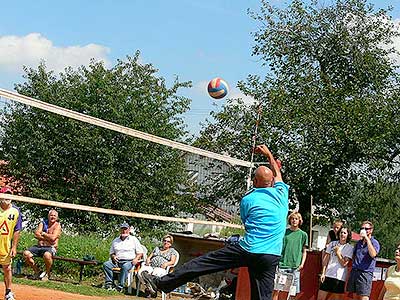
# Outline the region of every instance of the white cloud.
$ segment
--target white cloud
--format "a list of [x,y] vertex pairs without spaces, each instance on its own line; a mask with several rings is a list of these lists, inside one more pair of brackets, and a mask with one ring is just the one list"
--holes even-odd
[[252,96],[248,96],[244,94],[239,90],[235,88],[235,89],[231,91],[231,93],[227,96],[232,99],[241,99],[244,103],[246,105],[251,105],[255,103],[256,101]]
[[110,65],[107,56],[110,51],[107,47],[95,44],[88,44],[84,46],[77,46],[57,47],[48,39],[44,37],[39,33],[31,33],[25,36],[0,36],[0,69],[3,71],[21,73],[24,65],[31,67],[36,67],[41,60],[45,60],[47,66],[49,70],[53,70],[57,73],[63,70],[66,66],[71,66],[75,68],[82,65],[88,65],[92,58],[98,61],[103,60],[106,65]]
[[[400,53],[400,37],[397,37],[393,39],[393,45],[396,50]],[[398,32],[400,33],[400,19],[396,19],[395,21],[394,19],[394,24]],[[394,58],[397,62],[398,63],[400,63],[400,58],[398,53]]]

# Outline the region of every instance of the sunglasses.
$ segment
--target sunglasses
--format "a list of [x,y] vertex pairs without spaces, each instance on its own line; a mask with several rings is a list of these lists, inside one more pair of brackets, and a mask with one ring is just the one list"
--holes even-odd
[[372,228],[365,227],[361,227],[360,230],[371,230]]
[[164,239],[163,242],[166,243],[166,242],[171,243],[171,241],[169,240]]

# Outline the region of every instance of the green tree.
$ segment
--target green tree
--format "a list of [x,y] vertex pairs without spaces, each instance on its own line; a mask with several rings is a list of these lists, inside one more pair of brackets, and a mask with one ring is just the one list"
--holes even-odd
[[[396,53],[391,41],[397,34],[387,10],[376,10],[364,0],[333,1],[330,6],[324,6],[315,0],[306,5],[306,1],[294,0],[287,8],[277,8],[262,0],[260,12],[250,12],[251,16],[260,23],[260,29],[254,33],[255,43],[253,55],[259,57],[266,73],[264,78],[252,75],[238,85],[242,92],[255,98],[255,103],[251,105],[232,99],[221,112],[213,113],[216,123],[207,123],[196,143],[212,150],[224,151],[241,158],[250,158],[251,139],[256,118],[257,105],[261,102],[263,109],[257,142],[269,145],[274,153],[283,160],[285,180],[292,186],[291,199],[300,202],[300,210],[308,220],[312,195],[317,206],[316,213],[342,214],[342,208],[348,204],[353,181],[360,176],[367,176],[371,182],[388,170],[393,170],[399,154],[399,76],[397,67],[391,56]],[[239,196],[233,186],[243,188],[247,170],[235,170],[236,176],[227,177],[240,179],[237,185],[227,184],[224,193]]]
[[[3,159],[9,162],[7,169],[8,175],[18,180],[23,189],[23,195],[45,199],[106,208],[164,215],[174,215],[181,210],[189,210],[193,207],[190,194],[180,191],[185,184],[187,178],[181,153],[170,148],[131,137],[105,129],[56,115],[20,104],[13,103],[2,112],[1,130],[1,154]],[[150,64],[139,63],[139,51],[132,57],[127,57],[126,61],[119,60],[112,68],[108,69],[100,62],[91,62],[88,68],[83,66],[76,70],[68,68],[57,76],[51,71],[47,71],[43,62],[37,69],[26,69],[25,82],[16,86],[17,92],[59,106],[172,140],[182,140],[186,132],[181,116],[188,108],[190,100],[177,94],[179,89],[192,86],[190,82],[179,82],[177,78],[171,87],[167,87],[164,79],[156,76],[157,70]],[[109,229],[111,225],[122,221],[117,217],[77,211],[64,210],[60,215],[66,224],[72,224],[73,230],[80,231],[94,231],[100,229]],[[32,218],[38,216],[43,207],[30,206],[28,210]],[[150,223],[142,220],[133,220],[135,224],[140,227]]]
[[394,259],[394,251],[396,246],[400,241],[400,228],[398,224],[398,220],[400,207],[400,184],[397,182],[390,182],[381,179],[376,182],[371,182],[367,180],[360,180],[352,192],[348,208],[345,214],[355,232],[357,231],[362,222],[366,220],[372,221],[374,225],[374,230],[373,235],[380,241],[381,248],[379,256],[390,259]]

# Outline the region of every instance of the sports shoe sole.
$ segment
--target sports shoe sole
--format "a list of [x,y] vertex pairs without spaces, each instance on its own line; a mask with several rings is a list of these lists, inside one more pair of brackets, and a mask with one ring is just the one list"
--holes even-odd
[[143,272],[142,274],[143,280],[144,278],[145,285],[149,290],[152,295],[155,294],[157,294],[157,288],[154,282],[153,281],[153,277],[147,272]]

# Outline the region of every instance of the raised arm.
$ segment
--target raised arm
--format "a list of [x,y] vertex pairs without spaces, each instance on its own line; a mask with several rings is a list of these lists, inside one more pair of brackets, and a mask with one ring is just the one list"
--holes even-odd
[[267,157],[268,161],[269,161],[270,167],[274,175],[275,181],[276,182],[283,181],[279,165],[266,145],[258,145],[255,149],[255,153],[259,153],[262,154]]

